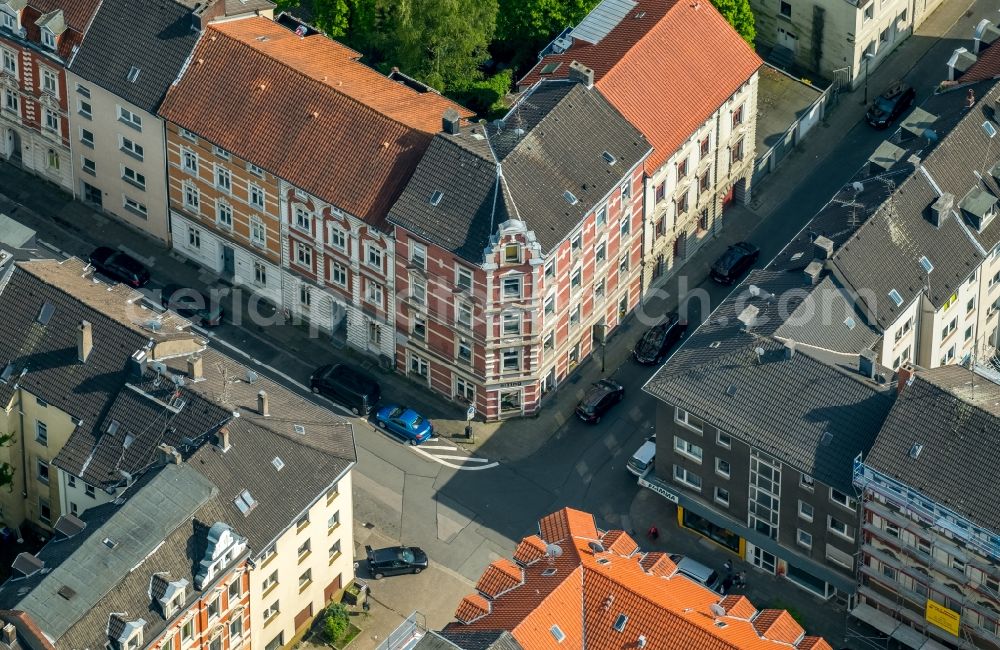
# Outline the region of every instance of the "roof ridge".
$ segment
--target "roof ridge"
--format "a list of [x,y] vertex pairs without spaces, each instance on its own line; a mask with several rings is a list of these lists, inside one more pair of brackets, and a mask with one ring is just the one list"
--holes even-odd
[[[666,0],[673,3],[664,12],[656,24],[652,26],[630,46],[626,50],[623,56],[619,57],[605,72],[601,77],[602,80],[609,75],[624,61],[631,56],[640,44],[644,42],[649,35],[660,27],[674,8],[681,4],[681,0]],[[608,38],[614,30],[620,26],[625,19],[624,18],[603,38]],[[601,80],[594,79],[595,87]],[[637,1],[636,10],[639,10]],[[633,13],[630,10],[629,14]]]

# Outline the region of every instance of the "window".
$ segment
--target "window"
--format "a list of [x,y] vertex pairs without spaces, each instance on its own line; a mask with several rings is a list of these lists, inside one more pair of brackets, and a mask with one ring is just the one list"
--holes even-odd
[[231,607],[232,601],[237,600],[240,596],[242,592],[241,577],[237,576],[230,584],[228,588],[228,596]]
[[882,44],[887,44],[889,41],[891,28],[887,26],[880,34],[879,39]]
[[278,571],[274,570],[272,573],[263,580],[261,588],[262,592],[265,593],[270,589],[275,586],[278,582]]
[[48,29],[43,27],[41,30],[42,41],[45,46],[51,49],[56,49],[56,38],[54,33]]
[[699,433],[703,433],[703,422],[686,411],[679,408],[675,409],[675,422],[680,424]]
[[3,71],[17,77],[17,54],[10,50],[4,48],[0,48],[0,52],[2,52],[2,67]]
[[422,305],[426,304],[427,300],[427,286],[425,280],[415,277],[411,278],[411,298],[413,302]]
[[336,559],[341,555],[341,540],[338,539],[331,545],[328,551],[328,558],[331,562]]
[[265,191],[260,187],[252,183],[248,183],[248,196],[251,207],[260,210],[265,210],[266,196]]
[[46,423],[36,420],[36,434],[35,438],[36,442],[47,446],[47,427]]
[[200,206],[200,191],[193,183],[184,183],[183,192],[183,203],[185,208],[195,212],[199,212]]
[[347,247],[346,232],[330,223],[328,230],[328,242],[331,247],[336,248],[342,251],[346,251]]
[[974,327],[970,326],[965,330],[964,336],[964,340],[967,342],[971,340],[973,336],[973,328]]
[[654,194],[654,199],[657,203],[661,201],[665,198],[665,189],[666,191],[665,183],[661,182],[655,187]]
[[123,152],[136,158],[141,161],[144,159],[144,148],[128,138],[120,136],[120,148]]
[[722,447],[727,449],[731,449],[732,443],[732,437],[718,430],[717,435],[717,444]]
[[95,490],[94,486],[89,484],[85,484],[85,495],[91,498],[96,498]]
[[141,131],[142,125],[142,121],[141,117],[121,106],[117,106],[117,110],[118,120],[133,128]]
[[975,310],[976,304],[976,297],[971,297],[967,304],[966,313],[968,314]]
[[579,304],[573,308],[570,314],[570,325],[579,325],[581,317],[581,308]]
[[141,189],[145,189],[146,180],[144,175],[126,166],[123,166],[122,171],[122,179],[127,182]]
[[830,491],[830,499],[835,503],[853,511],[856,510],[856,500],[853,498],[835,489],[831,488]]
[[347,286],[347,268],[341,264],[335,262],[332,264],[331,275],[331,281],[337,285],[346,288]]
[[520,349],[506,349],[502,351],[502,372],[508,372],[520,370],[521,362]]
[[678,465],[674,465],[674,480],[679,483],[700,491],[702,483],[700,477],[692,472]]
[[455,283],[457,288],[467,291],[471,291],[473,283],[473,275],[471,271],[463,267],[458,266],[456,269]]
[[193,227],[189,227],[188,232],[189,246],[200,249],[201,241],[201,231],[198,229]]
[[623,183],[620,190],[621,194],[621,198],[623,203],[628,199],[631,198],[632,193],[631,182],[627,181]]
[[729,478],[731,475],[731,464],[727,460],[720,458],[716,458],[715,467],[717,474],[726,478]]
[[554,350],[555,346],[554,333],[550,331],[545,337],[543,341],[543,349],[547,351]]
[[412,241],[410,243],[410,261],[413,266],[425,270],[427,266],[427,251],[426,246],[418,242]]
[[783,17],[787,18],[791,18],[792,9],[791,5],[783,0],[781,0],[779,4],[779,14]]
[[546,262],[544,266],[544,277],[547,279],[551,279],[555,277],[555,260],[551,260]]
[[306,571],[301,574],[298,581],[299,589],[301,590],[307,587],[312,581],[311,573],[311,569],[307,569]]
[[[15,113],[19,113],[19,97],[16,91],[7,88],[4,93],[4,109]],[[92,138],[89,146],[93,146]]]
[[744,156],[744,139],[742,138],[731,148],[731,163],[734,164],[742,160]]
[[809,491],[814,491],[814,480],[811,476],[806,474],[802,474],[800,478],[800,487]]
[[198,154],[190,149],[182,148],[181,153],[182,169],[187,172],[194,175],[198,175]]
[[719,487],[715,487],[714,492],[714,500],[721,505],[728,507],[730,503],[730,495],[728,490],[724,488]]
[[295,242],[295,258],[298,265],[310,268],[312,267],[312,248],[300,242]]
[[37,459],[37,477],[40,482],[47,485],[49,482],[49,478],[50,466],[46,461],[42,459]]
[[828,530],[850,541],[854,540],[851,528],[845,523],[831,516],[828,516]]
[[675,199],[675,203],[676,209],[677,214],[682,214],[686,212],[689,208],[689,196],[686,189],[685,192],[681,195]]
[[469,339],[463,337],[459,337],[456,344],[457,350],[457,358],[464,363],[470,363],[472,359],[472,348]]
[[462,325],[468,327],[472,327],[473,310],[470,304],[459,302],[456,306],[457,322]]
[[[279,601],[275,600],[270,606],[266,608],[263,612],[262,618],[266,621],[270,620],[279,613]],[[276,647],[280,647],[280,645]]]
[[812,549],[812,535],[809,533],[801,529],[797,529],[797,543],[801,546],[808,549]]
[[230,153],[227,151],[217,146],[213,146],[213,154],[219,158],[227,161],[231,159]]
[[54,171],[58,171],[60,167],[60,161],[59,154],[55,150],[50,148],[47,152],[47,164],[50,169]]
[[218,200],[216,204],[216,213],[217,223],[222,227],[231,230],[233,222],[233,213],[232,206],[222,200]]
[[957,327],[957,317],[949,322],[942,330],[941,338],[943,339],[947,338],[950,334],[954,332]]
[[84,172],[92,175],[96,175],[96,164],[94,160],[85,157],[81,157],[81,161],[82,169]]
[[215,186],[221,191],[228,193],[232,192],[232,177],[231,172],[227,167],[216,164],[215,167]]
[[236,616],[231,619],[229,623],[229,632],[231,643],[242,636],[243,628],[243,621],[242,616]]
[[264,169],[247,161],[246,166],[247,171],[256,176],[263,178],[265,177],[265,173]]
[[305,529],[309,525],[310,521],[309,514],[305,513],[296,523],[296,532],[300,532]]
[[307,538],[297,549],[297,556],[300,563],[307,555],[311,553],[311,540]]
[[630,267],[630,261],[627,253],[620,258],[619,267],[619,273],[624,274],[628,272]]
[[556,309],[556,295],[554,292],[545,298],[544,305],[544,313],[547,315],[551,315],[555,313]]
[[328,519],[327,527],[328,531],[332,531],[340,525],[340,511],[338,510],[331,515]]
[[373,245],[369,244],[367,246],[367,264],[370,266],[381,269],[382,267],[382,250]]
[[581,234],[577,233],[571,237],[571,253],[574,254],[578,253],[582,247],[582,239]]
[[260,246],[266,246],[266,226],[261,218],[255,215],[250,218],[250,233],[251,243]]
[[582,285],[582,267],[578,267],[574,269],[571,275],[571,288],[575,290],[575,289],[579,289]]
[[677,164],[677,178],[679,182],[685,178],[688,174],[688,158],[685,158]]
[[194,623],[193,619],[185,622],[182,627],[181,632],[182,641],[187,642],[191,640],[193,636]]
[[607,206],[601,206],[596,213],[595,220],[595,225],[599,227],[605,225],[607,220]]
[[956,346],[953,344],[948,350],[941,358],[941,366],[949,363],[955,358],[956,352]]
[[703,160],[709,156],[710,150],[710,136],[706,136],[699,142],[699,158]]
[[869,21],[873,18],[874,12],[874,2],[870,2],[864,10],[864,17],[863,22],[867,23]]
[[196,134],[188,130],[183,128],[179,128],[178,132],[181,137],[193,142],[197,143],[198,139]]
[[46,93],[58,96],[58,86],[57,88],[58,78],[55,72],[46,68],[42,68],[41,72],[42,84],[42,91]]
[[367,286],[366,300],[370,303],[382,308],[383,302],[383,291],[382,286],[375,282],[368,279]]
[[300,292],[299,296],[299,300],[300,304],[304,307],[311,307],[311,287],[304,284],[300,284],[299,287]]
[[44,108],[44,125],[46,129],[56,132],[59,131],[60,121],[58,112],[48,108]]
[[219,616],[221,607],[221,596],[216,596],[213,600],[209,602],[207,609],[208,614],[210,620]]
[[517,313],[507,313],[502,315],[502,333],[504,336],[519,335],[521,334],[521,314]]
[[426,341],[427,331],[427,322],[426,317],[420,314],[414,314],[411,323],[411,332],[414,338],[422,341]]
[[267,283],[267,268],[262,262],[256,261],[254,263],[254,282],[257,286],[266,287]]
[[607,248],[606,243],[602,241],[596,248],[595,257],[595,264],[599,265],[603,264],[606,260],[607,255],[606,248]]
[[810,503],[800,500],[798,501],[798,513],[799,517],[809,522],[813,521],[814,515],[814,507]]
[[504,262],[508,264],[516,264],[520,262],[520,247],[516,244],[509,244],[504,247]]
[[744,105],[741,105],[732,111],[732,126],[734,129],[739,125],[743,124],[744,120]]
[[426,360],[416,355],[411,355],[410,360],[410,372],[419,376],[426,378],[429,376],[429,365]]
[[702,175],[699,180],[699,191],[703,193],[708,191],[711,186],[711,175],[710,170],[706,170]]
[[518,276],[507,276],[502,279],[502,297],[505,299],[521,297],[521,276],[517,275]]
[[606,281],[603,277],[596,281],[594,285],[594,290],[595,300],[599,300],[603,299],[605,294]]
[[75,488],[76,486],[76,477],[71,475],[69,475],[67,479],[67,483],[68,487],[72,487]]
[[630,233],[630,215],[625,215],[620,222],[620,235],[623,239],[627,237]]
[[703,456],[703,451],[701,447],[675,435],[674,442],[674,448],[678,453],[687,457],[699,463],[701,463]]

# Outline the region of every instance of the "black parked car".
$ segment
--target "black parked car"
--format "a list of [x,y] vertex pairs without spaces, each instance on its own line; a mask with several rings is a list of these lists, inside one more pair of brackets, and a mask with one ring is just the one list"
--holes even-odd
[[887,128],[893,122],[914,103],[916,96],[915,90],[911,87],[901,84],[896,84],[877,98],[867,112],[865,117],[867,122],[877,129]]
[[758,248],[752,244],[745,242],[740,242],[731,246],[727,250],[713,265],[711,271],[711,278],[722,285],[732,285],[758,260],[760,252]]
[[174,284],[167,284],[161,292],[161,304],[166,308],[172,310],[182,316],[204,327],[216,327],[222,322],[223,308],[218,303],[214,304],[201,292],[195,289]]
[[428,559],[426,553],[421,548],[398,546],[372,550],[371,546],[365,547],[370,574],[376,579],[380,579],[385,576],[409,573],[418,574],[428,567]]
[[603,415],[612,407],[623,400],[624,394],[624,387],[610,379],[603,379],[595,383],[591,387],[581,400],[576,409],[576,413],[583,421],[591,423],[599,423]]
[[125,283],[132,287],[139,288],[145,286],[150,280],[150,273],[141,263],[125,253],[103,246],[94,250],[89,257],[90,263],[101,273],[111,278]]
[[310,379],[310,387],[313,393],[320,394],[348,408],[355,415],[367,415],[375,406],[381,396],[380,385],[374,378],[363,372],[342,364],[320,366],[314,371]]
[[659,364],[667,355],[672,348],[685,334],[689,323],[685,320],[679,320],[678,315],[674,313],[668,315],[665,321],[650,328],[637,343],[633,351],[634,358],[640,365],[652,365]]

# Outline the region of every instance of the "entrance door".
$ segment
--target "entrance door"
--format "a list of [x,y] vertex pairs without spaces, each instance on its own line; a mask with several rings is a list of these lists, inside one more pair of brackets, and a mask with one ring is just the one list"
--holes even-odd
[[774,574],[776,567],[776,559],[774,555],[758,547],[754,546],[752,550],[751,560],[753,565],[766,571],[770,574]]
[[776,45],[789,49],[793,54],[796,52],[798,39],[795,34],[789,32],[784,29],[779,27],[777,31]]
[[222,272],[225,277],[232,278],[235,272],[234,253],[234,249],[231,247],[226,245],[222,245],[222,259],[223,265]]
[[102,192],[97,188],[83,181],[83,200],[99,208],[102,207]]
[[21,141],[18,132],[12,128],[7,128],[6,149],[6,154],[8,159],[12,164],[21,165],[22,156],[21,147]]

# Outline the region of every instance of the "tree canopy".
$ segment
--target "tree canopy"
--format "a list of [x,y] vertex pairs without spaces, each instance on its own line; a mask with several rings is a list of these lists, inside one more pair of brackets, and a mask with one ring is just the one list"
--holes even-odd
[[753,13],[748,0],[711,0],[713,4],[726,19],[740,36],[753,48],[756,33]]

